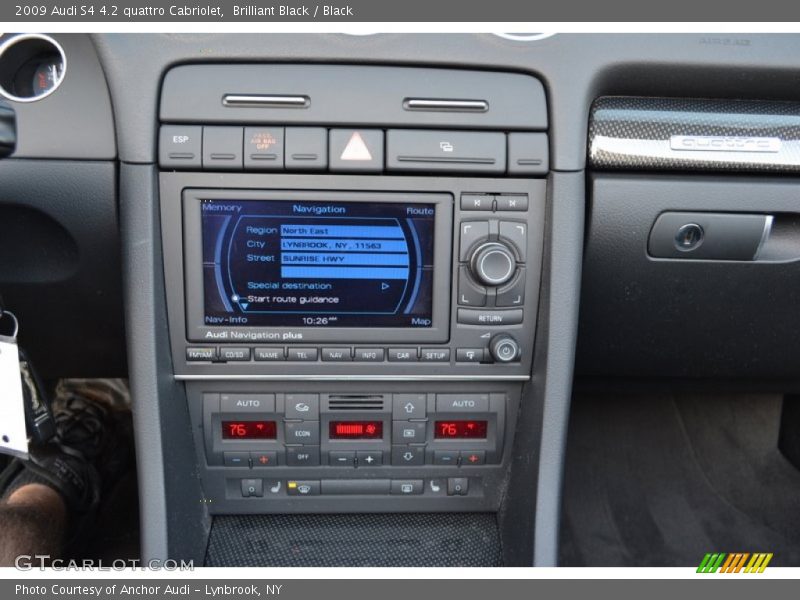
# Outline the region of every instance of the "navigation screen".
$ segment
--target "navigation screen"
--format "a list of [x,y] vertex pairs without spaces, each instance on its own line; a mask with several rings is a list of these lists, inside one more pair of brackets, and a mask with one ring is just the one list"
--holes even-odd
[[416,203],[287,201],[259,200],[202,200],[201,207],[203,247],[204,323],[208,326],[339,327],[371,327],[431,328],[432,324],[432,288],[435,205]]

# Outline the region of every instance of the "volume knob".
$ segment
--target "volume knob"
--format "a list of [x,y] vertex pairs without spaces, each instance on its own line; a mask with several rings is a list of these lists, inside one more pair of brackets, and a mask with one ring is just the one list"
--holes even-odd
[[515,338],[507,334],[498,334],[491,339],[489,346],[490,353],[495,362],[504,363],[512,362],[518,360],[520,353],[520,347]]
[[478,247],[472,255],[470,263],[470,270],[477,281],[488,286],[500,286],[512,278],[516,269],[516,260],[512,250],[502,243],[494,242],[489,242]]

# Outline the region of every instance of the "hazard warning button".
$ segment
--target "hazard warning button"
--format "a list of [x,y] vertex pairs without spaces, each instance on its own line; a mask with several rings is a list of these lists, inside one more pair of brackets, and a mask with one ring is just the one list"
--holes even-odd
[[329,140],[329,158],[331,171],[350,172],[382,172],[384,164],[384,134],[382,130],[370,129],[331,129]]

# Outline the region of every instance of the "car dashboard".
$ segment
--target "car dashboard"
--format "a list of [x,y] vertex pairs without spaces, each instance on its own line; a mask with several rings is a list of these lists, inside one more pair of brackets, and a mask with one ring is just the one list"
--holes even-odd
[[[351,565],[553,566],[559,563],[565,466],[572,393],[674,387],[792,391],[797,386],[798,283],[798,198],[800,107],[793,87],[800,40],[796,35],[578,34],[520,37],[485,34],[95,34],[50,34],[35,43],[53,43],[50,62],[25,62],[13,34],[0,38],[0,84],[17,119],[17,151],[0,165],[0,282],[4,299],[26,325],[22,338],[48,377],[127,375],[132,386],[144,558],[190,558],[210,566],[327,565],[333,544],[340,544],[338,562]],[[46,73],[54,73],[54,89],[31,89]],[[292,545],[304,548],[296,563],[286,558]],[[404,548],[391,546],[399,531],[410,541]]]

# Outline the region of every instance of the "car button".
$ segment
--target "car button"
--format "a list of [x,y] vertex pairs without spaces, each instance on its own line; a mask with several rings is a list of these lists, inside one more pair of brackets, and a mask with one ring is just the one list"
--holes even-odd
[[391,362],[418,362],[418,350],[415,348],[390,348],[388,351],[388,360]]

